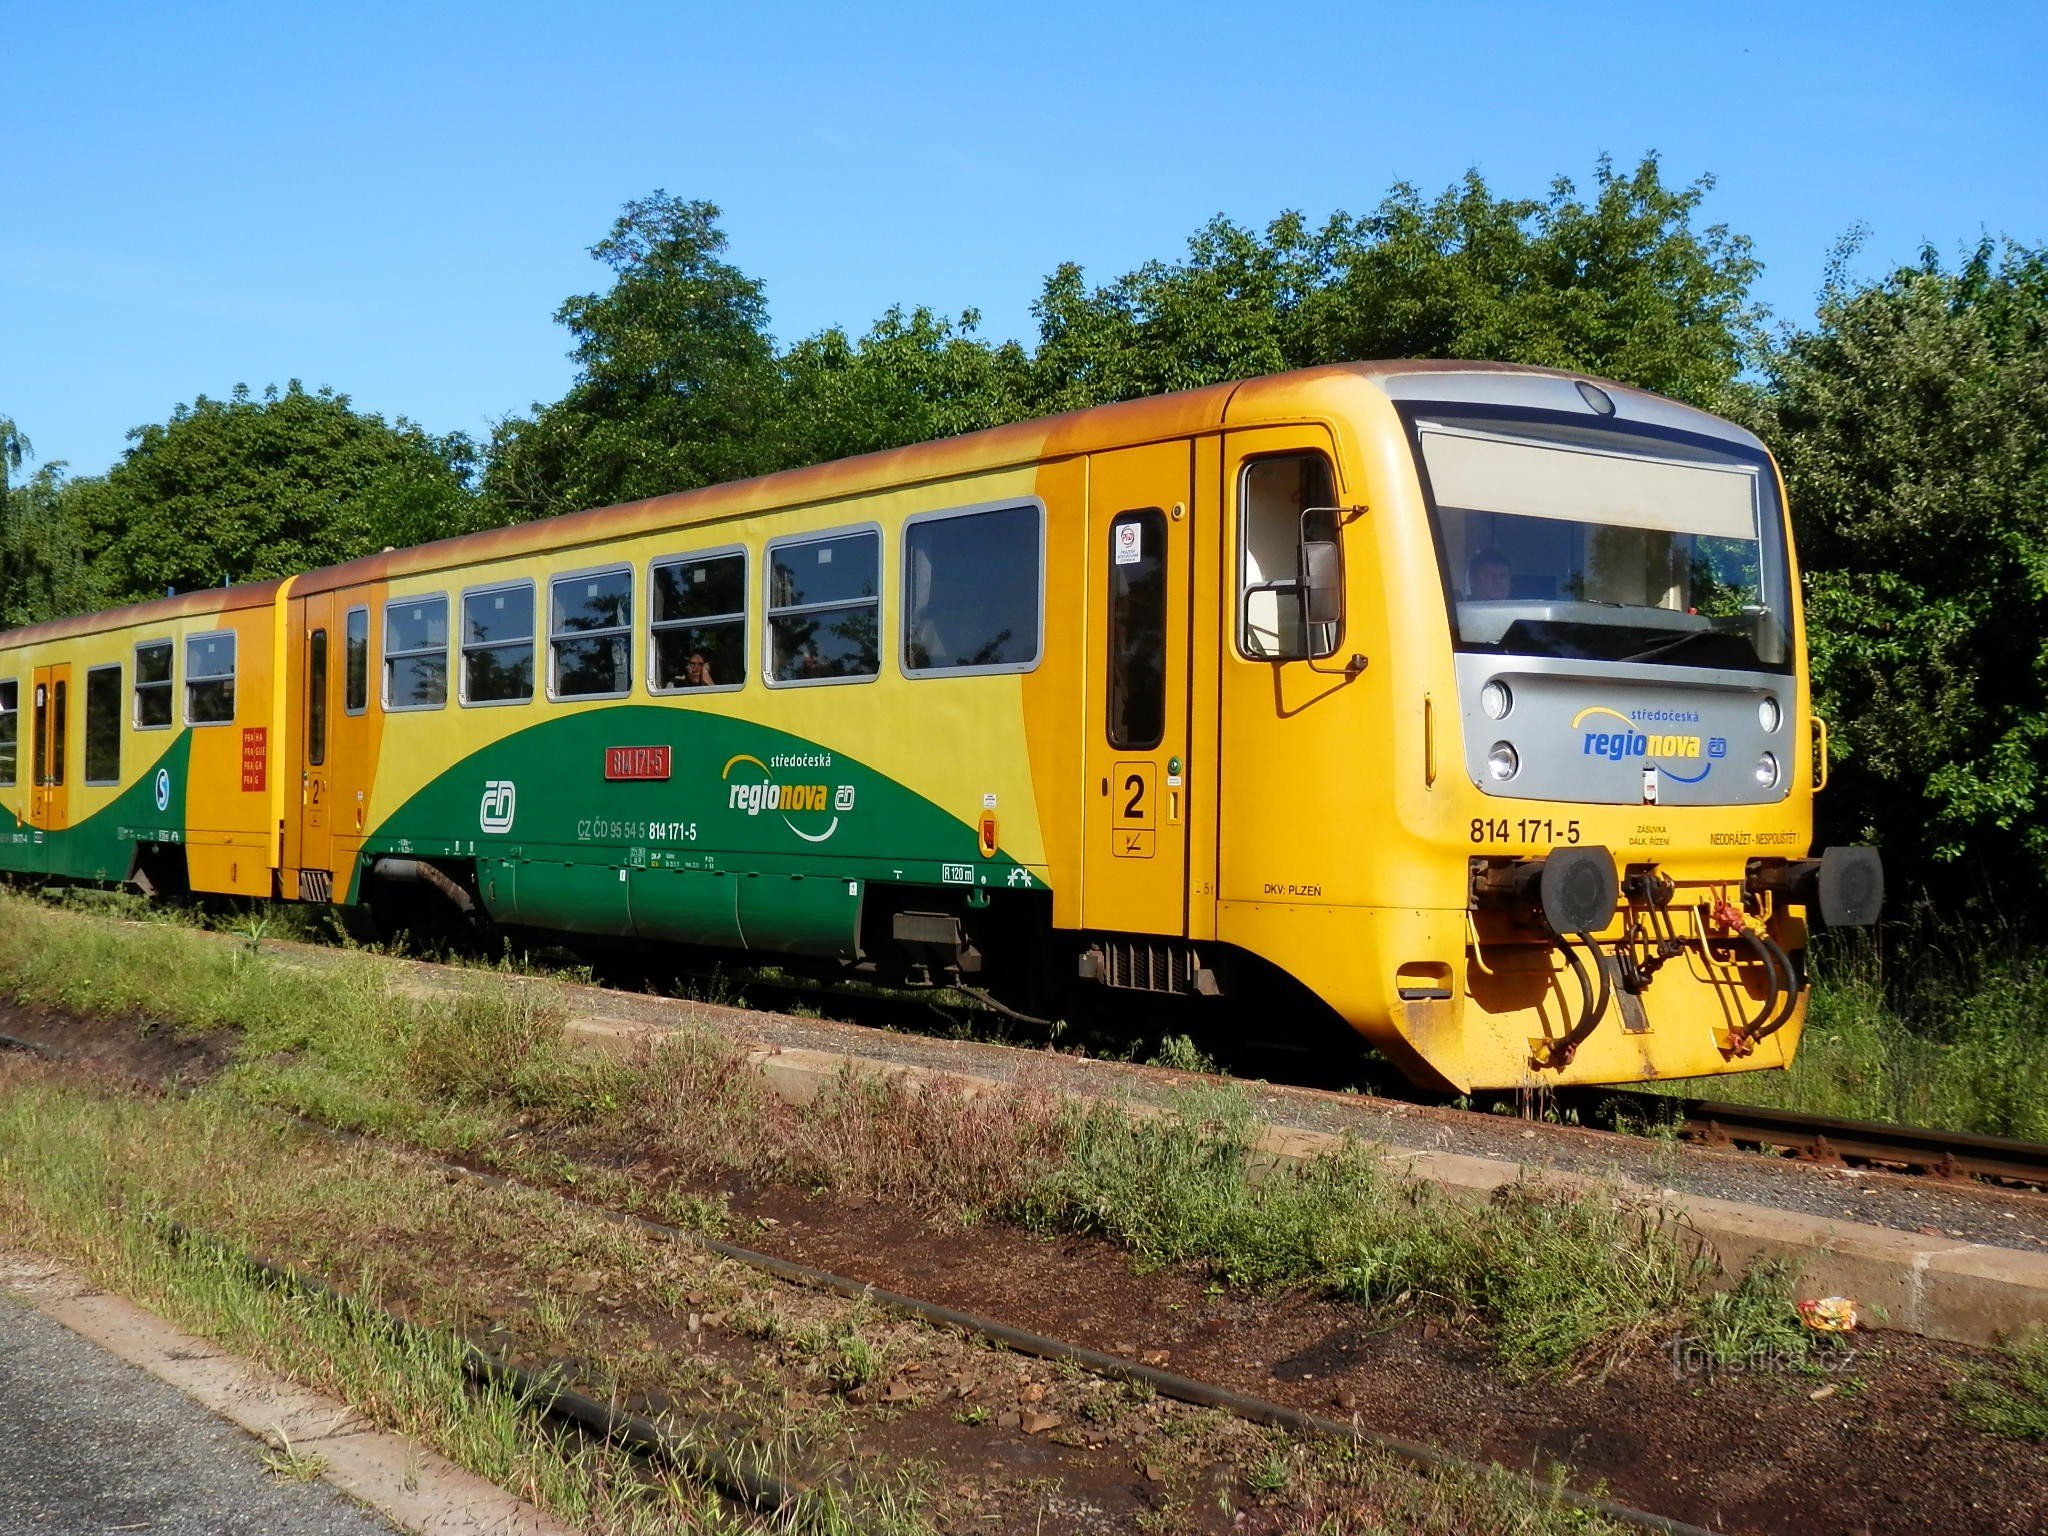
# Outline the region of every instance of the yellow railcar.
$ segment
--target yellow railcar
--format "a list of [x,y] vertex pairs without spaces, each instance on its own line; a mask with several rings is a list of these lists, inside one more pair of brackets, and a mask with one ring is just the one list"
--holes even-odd
[[[1785,1064],[1800,1034],[1807,921],[1872,921],[1882,878],[1867,849],[1811,855],[1812,797],[1825,766],[1807,691],[1796,575],[1776,468],[1751,435],[1703,412],[1617,385],[1499,364],[1338,365],[1117,406],[373,557],[279,583],[0,636],[0,809],[0,867],[47,875],[251,891],[242,842],[200,838],[202,820],[260,833],[263,890],[351,907],[420,899],[508,927],[791,955],[908,980],[956,980],[1038,1008],[1070,986],[1237,999],[1245,1028],[1269,1029],[1276,1002],[1327,1007],[1423,1082],[1460,1087],[1633,1080]],[[44,689],[50,666],[115,668],[150,635],[174,640],[175,677],[127,661],[118,782],[68,805],[9,769],[11,740],[49,744],[47,712],[24,730],[8,689]],[[149,689],[189,696],[204,604],[237,617],[230,719],[171,726],[152,757],[139,725]],[[190,740],[165,799],[155,762]]]

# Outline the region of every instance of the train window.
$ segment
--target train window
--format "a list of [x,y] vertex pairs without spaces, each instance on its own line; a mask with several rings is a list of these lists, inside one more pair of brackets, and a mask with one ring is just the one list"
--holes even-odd
[[746,556],[742,550],[658,562],[650,569],[650,685],[656,693],[736,688],[744,684],[746,665],[745,624]]
[[48,760],[43,766],[42,782],[49,787],[59,787],[65,783],[68,727],[68,682],[60,679],[51,684],[49,708],[45,731],[39,732],[39,750],[43,745],[42,736],[47,738]]
[[0,787],[12,787],[17,783],[19,739],[19,681],[14,679],[0,680]]
[[462,664],[461,697],[463,704],[524,703],[534,697],[535,589],[532,581],[520,584],[468,591],[462,597]]
[[926,515],[907,520],[904,543],[902,668],[910,676],[1029,671],[1039,662],[1043,575],[1040,508],[1036,504]]
[[122,668],[117,665],[90,668],[86,674],[84,780],[87,785],[118,784],[120,777],[121,722],[122,712]]
[[363,714],[367,710],[369,659],[369,612],[367,607],[353,607],[345,614],[344,703],[345,712],[352,715]]
[[310,766],[320,766],[325,764],[328,709],[328,632],[324,627],[313,631],[308,639],[307,715],[307,756]]
[[169,641],[139,643],[134,650],[135,663],[132,710],[132,722],[137,729],[167,728],[173,724],[173,644]]
[[876,529],[786,540],[769,545],[767,670],[770,684],[826,683],[870,679],[879,674],[880,534]]
[[448,600],[442,593],[387,602],[385,607],[384,670],[384,708],[393,711],[437,709],[446,705],[448,673]]
[[1107,737],[1117,749],[1148,751],[1160,745],[1164,734],[1166,691],[1167,601],[1166,518],[1159,508],[1119,513],[1110,526],[1108,636]]
[[622,697],[631,690],[632,570],[615,569],[556,578],[551,583],[551,697],[558,698]]
[[185,651],[185,717],[188,726],[231,724],[235,718],[236,634],[232,630],[187,637]]
[[1300,583],[1304,542],[1337,541],[1339,521],[1329,464],[1321,454],[1293,454],[1255,460],[1245,465],[1240,484],[1240,649],[1246,657],[1259,660],[1299,659],[1332,654],[1340,638],[1338,625],[1318,625],[1312,636],[1304,625]]

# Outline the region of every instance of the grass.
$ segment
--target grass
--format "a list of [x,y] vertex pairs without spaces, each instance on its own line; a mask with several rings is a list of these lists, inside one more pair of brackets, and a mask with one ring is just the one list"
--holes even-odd
[[[1059,1479],[991,1474],[986,1450],[968,1445],[965,1465],[908,1459],[891,1475],[864,1470],[851,1401],[901,1361],[920,1360],[935,1385],[974,1362],[977,1397],[1009,1403],[1043,1368],[829,1298],[757,1284],[746,1302],[775,1320],[751,1332],[771,1346],[757,1366],[697,1367],[695,1340],[670,1354],[636,1335],[623,1298],[693,1295],[736,1314],[742,1302],[721,1261],[661,1245],[530,1193],[457,1186],[383,1146],[326,1143],[223,1098],[114,1096],[46,1066],[0,1059],[0,1229],[222,1343],[349,1401],[375,1422],[419,1437],[459,1462],[599,1536],[688,1529],[713,1535],[762,1528],[688,1481],[542,1427],[512,1395],[467,1387],[451,1323],[469,1309],[486,1308],[502,1335],[531,1347],[541,1303],[565,1290],[592,1300],[554,1315],[561,1351],[599,1373],[592,1393],[627,1400],[687,1380],[748,1429],[738,1441],[696,1439],[698,1448],[801,1481],[810,1491],[801,1520],[784,1511],[767,1528],[909,1536],[929,1530],[924,1488],[953,1489],[966,1473],[995,1509],[1063,1508]],[[1222,1416],[1131,1394],[1133,1452],[1158,1475],[1163,1509],[1186,1510],[1222,1467],[1249,1500],[1296,1499],[1337,1521],[1299,1528],[1534,1535],[1610,1529],[1499,1473],[1475,1471],[1420,1477],[1356,1447],[1304,1445]],[[231,1249],[255,1251],[377,1303],[399,1296],[422,1329],[393,1332],[328,1294],[259,1285]],[[277,1477],[316,1476],[313,1456],[280,1444],[269,1461]],[[966,1429],[988,1425],[987,1401],[941,1412]],[[788,1384],[816,1374],[833,1396],[821,1402]],[[171,1222],[220,1241],[165,1241]],[[1101,1383],[1060,1379],[1054,1391],[1108,1393]]]
[[1953,1392],[1966,1419],[1975,1427],[2008,1438],[2048,1443],[2048,1331],[2038,1332],[2012,1349],[2008,1368],[2001,1372],[1973,1371]]
[[1809,1112],[2048,1141],[2048,952],[2006,936],[1902,931],[1881,936],[1852,932],[1823,935],[1810,952],[1815,986],[1799,1055],[1791,1069],[1695,1079],[1669,1086],[1687,1095],[1768,1104]]
[[677,1196],[677,1181],[733,1177],[880,1200],[950,1222],[1002,1219],[1108,1238],[1150,1265],[1194,1263],[1228,1286],[1316,1289],[1380,1311],[1421,1308],[1479,1321],[1512,1372],[1600,1370],[1649,1338],[1708,1320],[1725,1333],[1761,1325],[1764,1309],[1713,1313],[1714,1272],[1686,1231],[1618,1193],[1516,1185],[1478,1205],[1403,1179],[1361,1146],[1274,1171],[1254,1149],[1261,1126],[1244,1094],[1228,1086],[1183,1089],[1160,1118],[1105,1103],[1082,1109],[1033,1084],[973,1096],[939,1082],[845,1073],[807,1104],[784,1101],[736,1048],[708,1032],[681,1031],[628,1057],[573,1051],[550,987],[477,983],[448,994],[403,991],[380,962],[345,954],[292,965],[178,926],[114,927],[0,896],[0,980],[25,999],[86,1012],[141,1015],[186,1031],[238,1030],[231,1064],[210,1092],[471,1156],[528,1180],[570,1187],[590,1199],[719,1230],[727,1215],[699,1192]]

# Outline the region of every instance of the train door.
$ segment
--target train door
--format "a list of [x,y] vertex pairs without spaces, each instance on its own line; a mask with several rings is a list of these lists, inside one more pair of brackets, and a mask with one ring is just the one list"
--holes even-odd
[[32,713],[30,825],[48,833],[68,826],[67,754],[69,745],[70,669],[69,664],[35,668],[33,675]]
[[335,821],[334,769],[337,756],[336,728],[341,673],[333,614],[333,594],[317,594],[291,602],[296,651],[292,666],[291,748],[300,779],[296,823],[286,858],[287,867],[299,868],[298,895],[307,900],[330,900],[334,851]]
[[1088,621],[1082,923],[1090,929],[1176,935],[1186,933],[1187,818],[1185,789],[1189,735],[1189,591],[1193,556],[1191,446],[1183,441],[1094,455],[1089,468]]

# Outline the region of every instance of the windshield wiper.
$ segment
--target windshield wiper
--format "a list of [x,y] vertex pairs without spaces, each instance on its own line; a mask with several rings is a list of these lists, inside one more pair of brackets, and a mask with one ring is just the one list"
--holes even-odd
[[1710,639],[1717,640],[1740,641],[1742,637],[1734,632],[1710,627],[1685,632],[1673,638],[1662,641],[1645,649],[1616,659],[1625,662],[1647,661],[1675,653],[1699,641]]

